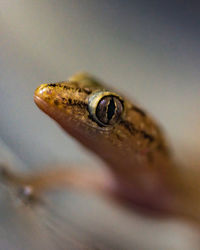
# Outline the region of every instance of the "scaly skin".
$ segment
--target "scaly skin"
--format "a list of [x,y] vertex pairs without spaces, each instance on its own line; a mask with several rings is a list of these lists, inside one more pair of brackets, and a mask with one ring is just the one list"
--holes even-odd
[[[81,189],[85,187],[90,190],[100,191],[110,197],[119,201],[123,204],[131,207],[136,205],[143,208],[164,214],[171,214],[184,216],[199,220],[199,203],[195,203],[199,194],[196,190],[198,181],[195,175],[186,173],[172,161],[171,156],[160,129],[150,116],[140,108],[121,95],[116,94],[123,106],[123,111],[118,121],[111,125],[107,126],[100,124],[91,114],[91,97],[100,91],[105,92],[107,88],[87,74],[77,74],[65,82],[61,82],[53,84],[43,84],[36,89],[34,99],[39,108],[52,118],[68,133],[75,138],[83,145],[96,154],[105,162],[110,171],[110,175],[101,176],[96,173],[82,173],[64,170],[49,174],[39,175],[31,179],[16,178],[11,173],[7,174],[9,180],[14,183],[18,179],[18,184],[22,183],[27,186],[31,186],[36,193],[37,190],[47,189],[62,183]],[[107,91],[111,96],[113,92]]]

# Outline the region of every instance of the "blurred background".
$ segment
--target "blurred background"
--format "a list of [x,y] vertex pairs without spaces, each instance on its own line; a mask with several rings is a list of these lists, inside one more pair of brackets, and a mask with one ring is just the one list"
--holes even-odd
[[[98,77],[111,86],[119,90],[146,108],[160,123],[165,130],[176,158],[187,167],[198,166],[200,159],[200,117],[199,113],[200,101],[200,48],[200,6],[198,1],[153,1],[136,0],[132,1],[112,0],[108,1],[86,0],[65,0],[60,1],[52,0],[35,1],[31,0],[20,0],[8,1],[0,0],[0,158],[1,162],[7,163],[16,171],[33,171],[45,165],[74,164],[98,167],[102,163],[68,136],[51,120],[40,111],[33,102],[33,94],[36,87],[45,82],[55,82],[65,80],[78,71],[86,71]],[[157,219],[125,211],[91,195],[82,196],[72,192],[64,192],[48,197],[48,204],[29,208],[20,203],[10,188],[2,187],[0,193],[0,249],[7,249],[100,249],[104,250],[109,249],[199,249],[199,235],[195,228],[182,221],[171,219]]]

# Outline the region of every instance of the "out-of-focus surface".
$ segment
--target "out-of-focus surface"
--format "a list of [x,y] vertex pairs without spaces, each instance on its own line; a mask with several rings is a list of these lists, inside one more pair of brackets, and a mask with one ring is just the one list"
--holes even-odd
[[[0,129],[1,161],[8,162],[17,170],[33,170],[44,164],[53,163],[84,163],[92,166],[100,163],[93,155],[80,148],[78,144],[68,137],[47,117],[38,110],[33,102],[33,91],[40,83],[64,80],[78,71],[85,70],[97,76],[112,86],[136,100],[158,119],[167,132],[176,157],[187,166],[200,162],[199,150],[200,146],[199,134],[200,76],[199,66],[200,62],[200,28],[199,5],[192,2],[182,3],[178,1],[126,1],[52,1],[0,1]],[[73,249],[199,249],[198,234],[183,222],[172,220],[160,220],[129,213],[113,207],[94,196],[81,197],[80,195],[66,193],[54,195],[47,204],[30,210],[17,203],[13,191],[2,189],[0,200],[1,204],[0,215],[0,249],[37,249]]]

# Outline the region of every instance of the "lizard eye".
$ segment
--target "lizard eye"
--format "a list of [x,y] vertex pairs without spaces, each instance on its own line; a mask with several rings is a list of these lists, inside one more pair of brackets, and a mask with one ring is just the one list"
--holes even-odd
[[95,121],[101,125],[106,126],[113,125],[118,122],[124,110],[123,103],[122,99],[117,95],[113,93],[106,91],[100,91],[102,92],[97,92],[90,97],[89,100],[89,110],[90,114]]

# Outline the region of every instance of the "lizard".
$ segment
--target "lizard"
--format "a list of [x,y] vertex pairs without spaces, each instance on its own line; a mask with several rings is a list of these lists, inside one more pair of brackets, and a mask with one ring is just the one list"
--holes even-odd
[[53,119],[69,134],[85,147],[95,153],[99,158],[103,160],[109,171],[102,174],[97,171],[83,171],[75,169],[63,169],[49,170],[49,172],[37,173],[32,176],[23,176],[11,172],[3,167],[2,174],[5,180],[15,186],[19,187],[22,197],[28,201],[36,199],[36,196],[45,190],[62,186],[71,187],[80,190],[87,190],[99,193],[131,209],[137,209],[148,212],[154,212],[155,214],[179,216],[198,221],[200,208],[199,203],[199,174],[182,168],[174,159],[161,129],[157,123],[147,112],[124,96],[108,87],[99,80],[86,73],[77,73],[66,81],[54,83],[46,83],[42,84],[35,90],[34,99],[37,106],[45,113]]

